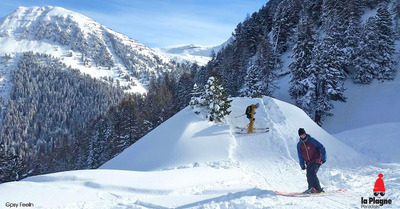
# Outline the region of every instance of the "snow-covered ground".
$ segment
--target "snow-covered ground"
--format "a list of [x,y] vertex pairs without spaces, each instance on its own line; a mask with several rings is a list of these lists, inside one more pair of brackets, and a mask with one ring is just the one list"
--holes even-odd
[[[31,177],[18,182],[7,183],[0,185],[0,206],[5,207],[11,203],[32,203],[35,208],[361,208],[361,198],[372,198],[374,185],[379,173],[383,173],[386,190],[385,199],[391,199],[393,204],[381,206],[385,208],[400,208],[400,164],[396,150],[400,144],[397,137],[400,132],[393,129],[393,136],[387,135],[382,142],[379,134],[373,134],[358,129],[338,134],[342,140],[337,139],[315,124],[303,111],[292,105],[269,97],[260,99],[234,98],[231,109],[232,113],[223,124],[218,125],[208,122],[201,116],[197,115],[188,107],[171,118],[116,157],[97,170],[73,171]],[[328,155],[327,163],[322,166],[318,174],[323,187],[328,191],[340,188],[349,190],[344,193],[321,197],[289,197],[277,196],[273,191],[303,191],[307,187],[305,173],[299,168],[296,149],[298,127],[304,127],[307,132],[325,145]],[[237,117],[243,114],[246,106],[257,102],[261,104],[256,113],[255,127],[270,127],[269,133],[237,134],[235,126],[245,127],[248,121],[245,116]],[[347,137],[355,140],[361,139],[385,155],[376,158],[376,153],[355,151],[345,140]],[[373,126],[376,131],[385,131],[395,124]]]

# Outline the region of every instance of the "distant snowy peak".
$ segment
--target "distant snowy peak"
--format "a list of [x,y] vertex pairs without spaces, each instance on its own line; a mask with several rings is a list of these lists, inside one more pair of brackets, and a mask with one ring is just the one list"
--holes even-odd
[[190,44],[176,45],[160,48],[154,48],[154,50],[158,51],[163,53],[171,59],[172,59],[178,62],[185,62],[196,63],[203,66],[207,64],[211,59],[213,53],[217,54],[223,47],[227,45],[227,43],[231,42],[231,38],[229,40],[220,45],[216,46],[201,46],[193,44]]
[[189,45],[176,45],[163,48],[160,48],[160,50],[166,53],[173,54],[188,54],[202,56],[211,57],[211,53],[214,48],[217,48],[213,46],[206,47],[208,46],[200,46],[192,44],[187,44]]
[[143,92],[151,77],[157,77],[162,74],[173,70],[175,66],[168,57],[161,53],[153,50],[133,39],[112,30],[81,14],[58,7],[47,6],[45,7],[20,7],[11,14],[0,20],[0,42],[2,46],[0,53],[5,54],[20,54],[29,51],[48,54],[59,58],[64,61],[67,65],[80,70],[95,77],[110,77],[119,80],[122,85],[126,84],[128,89],[138,92]]
[[184,63],[188,62],[191,63],[195,63],[202,66],[206,65],[211,59],[211,55],[214,47],[209,47],[199,46],[191,44],[187,45],[176,45],[167,47],[159,48],[154,48],[154,50],[164,54],[165,55],[169,58],[179,63]]

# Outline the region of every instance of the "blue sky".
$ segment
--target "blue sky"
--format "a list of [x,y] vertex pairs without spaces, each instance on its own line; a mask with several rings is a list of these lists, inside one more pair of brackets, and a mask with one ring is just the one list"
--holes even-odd
[[179,44],[195,44],[207,46],[219,45],[228,39],[238,23],[243,21],[247,15],[257,11],[268,1],[266,0],[79,0],[0,0],[0,18],[12,13],[19,6],[59,6],[82,14],[116,31],[124,34],[150,47],[161,47]]

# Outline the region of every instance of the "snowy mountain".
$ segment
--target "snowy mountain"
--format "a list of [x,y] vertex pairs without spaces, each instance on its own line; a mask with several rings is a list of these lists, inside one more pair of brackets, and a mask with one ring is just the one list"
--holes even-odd
[[213,52],[215,55],[220,50],[228,43],[231,41],[229,39],[228,41],[218,46],[200,46],[192,44],[184,45],[176,45],[167,47],[159,48],[154,48],[154,50],[164,53],[165,55],[171,59],[181,63],[187,62],[192,63],[196,63],[201,66],[205,65],[211,60]]
[[78,13],[58,7],[46,6],[48,7],[20,7],[11,14],[1,19],[0,24],[0,42],[1,44],[0,55],[7,55],[17,60],[21,53],[31,51],[35,53],[51,54],[53,56],[59,58],[68,66],[78,69],[83,73],[88,74],[96,78],[101,78],[108,81],[112,78],[119,81],[122,86],[126,86],[126,89],[135,92],[145,92],[147,84],[152,77],[157,77],[165,72],[173,70],[175,67],[166,56],[147,47],[142,44],[92,20]]
[[[398,208],[400,204],[399,176],[400,168],[399,161],[387,165],[374,159],[374,154],[360,154],[352,148],[329,134],[313,122],[303,111],[292,105],[269,97],[264,97],[260,99],[234,98],[231,109],[232,113],[223,124],[208,123],[205,118],[195,114],[189,107],[181,111],[119,155],[105,164],[98,170],[88,170],[64,172],[32,177],[16,182],[7,183],[0,185],[1,204],[23,202],[41,208],[357,208],[361,207],[360,198],[372,198],[374,185],[379,173],[383,173],[386,190],[385,199],[391,199],[392,203],[385,208]],[[345,193],[327,196],[299,198],[277,196],[273,191],[303,191],[307,186],[305,173],[299,168],[296,149],[298,127],[304,127],[307,132],[323,143],[327,150],[328,160],[320,169],[318,175],[323,186],[328,191],[339,188],[348,189]],[[236,126],[244,126],[248,123],[245,117],[239,117],[247,105],[256,102],[261,104],[257,110],[255,127],[270,127],[269,133],[258,133],[249,135],[236,133]],[[392,146],[398,147],[398,141],[394,136],[400,134],[398,129],[390,139]],[[366,137],[362,141],[373,143],[377,140]],[[358,132],[360,139],[368,133]],[[341,136],[355,136],[353,132]],[[395,150],[387,155],[396,156]]]
[[[58,7],[46,7],[20,7],[0,21],[0,151],[2,155],[0,162],[0,182],[20,179],[30,175],[67,170],[96,167],[105,161],[93,160],[93,150],[98,148],[90,133],[82,133],[89,128],[95,128],[95,120],[109,112],[110,108],[118,105],[127,92],[148,93],[151,80],[159,80],[169,71],[178,74],[184,70],[184,66],[176,64],[161,53],[155,51],[134,40],[112,30],[78,13]],[[115,145],[113,149],[108,148],[107,160],[144,134],[151,130],[155,124],[148,116],[140,118],[147,123],[141,126],[142,130],[126,137],[108,135],[111,140],[103,143],[109,146],[112,140],[123,138],[125,146]],[[67,158],[65,149],[69,149]],[[154,105],[162,106],[152,101]]]

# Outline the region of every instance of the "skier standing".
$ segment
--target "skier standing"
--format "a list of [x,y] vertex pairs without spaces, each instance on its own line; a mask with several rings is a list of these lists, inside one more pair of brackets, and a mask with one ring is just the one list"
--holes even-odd
[[303,193],[317,193],[324,192],[320,185],[319,178],[318,180],[317,174],[319,167],[326,162],[326,152],[325,148],[322,144],[305,132],[306,131],[302,127],[298,131],[300,138],[297,147],[298,154],[300,167],[304,170],[306,169],[306,173],[308,185],[308,189]]
[[252,104],[246,108],[246,113],[247,117],[249,120],[248,132],[246,133],[254,133],[253,127],[255,119],[254,117],[255,111],[259,106],[259,103],[255,104]]

